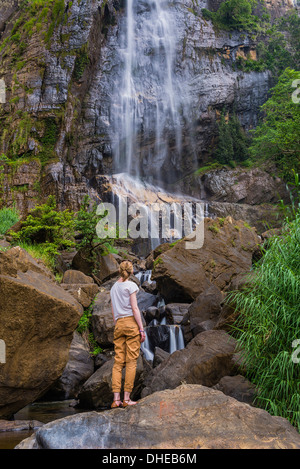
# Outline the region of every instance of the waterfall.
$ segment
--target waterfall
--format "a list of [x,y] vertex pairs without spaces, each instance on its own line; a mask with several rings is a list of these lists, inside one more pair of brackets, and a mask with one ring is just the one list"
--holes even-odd
[[153,361],[154,357],[154,353],[151,351],[150,346],[149,339],[147,333],[145,334],[146,336],[145,340],[141,345],[141,349],[147,361]]
[[160,322],[155,318],[144,328],[146,336],[145,342],[141,344],[141,349],[147,361],[153,361],[154,357],[154,353],[155,347],[159,347],[171,354],[178,350],[181,350],[185,348],[183,333],[180,325],[173,325],[167,324],[165,315]]
[[[126,11],[126,17],[121,21],[118,48],[120,67],[112,92],[110,111],[110,116],[113,132],[112,138],[115,172],[123,172],[140,177],[146,177],[148,181],[154,180],[164,182],[168,174],[161,177],[161,167],[167,159],[173,160],[182,155],[182,131],[185,118],[189,110],[189,97],[187,87],[182,84],[183,78],[176,75],[176,58],[177,34],[173,3],[159,0],[127,0]],[[190,145],[193,139],[190,135]]]
[[153,283],[152,282],[151,278],[152,270],[148,270],[139,272],[135,275],[139,280],[141,285],[145,282]]
[[170,346],[169,353],[171,354],[177,350],[176,337],[176,333],[175,326],[170,326]]

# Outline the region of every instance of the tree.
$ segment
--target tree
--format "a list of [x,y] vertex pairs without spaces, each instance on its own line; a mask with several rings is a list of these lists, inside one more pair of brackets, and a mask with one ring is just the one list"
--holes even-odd
[[220,122],[218,126],[219,135],[218,138],[218,145],[215,154],[217,161],[224,164],[228,163],[234,159],[234,154],[233,143],[229,125],[227,123],[223,112],[221,116]]
[[225,118],[224,113],[222,113],[220,121],[218,125],[218,141],[217,148],[215,152],[215,157],[217,161],[223,164],[227,164],[234,161],[239,162],[243,161],[247,159],[249,155],[248,148],[248,142],[247,137],[242,128],[238,117],[234,114],[228,117],[228,123]]
[[268,100],[262,107],[263,116],[262,120],[253,133],[253,140],[250,147],[250,154],[256,159],[274,161],[280,171],[282,177],[289,181],[292,177],[292,169],[299,173],[300,167],[300,106],[299,97],[296,87],[300,87],[300,72],[287,68],[280,77],[278,83],[271,90],[271,96]]
[[114,239],[109,239],[109,232],[107,239],[101,239],[97,236],[96,227],[103,215],[97,215],[97,210],[98,206],[96,202],[92,203],[90,197],[86,194],[81,204],[80,209],[77,213],[75,219],[75,228],[80,233],[81,237],[77,247],[81,254],[82,258],[93,264],[97,269],[99,252],[104,255],[110,252],[117,252],[113,247]]
[[227,30],[235,30],[254,31],[258,30],[261,20],[252,13],[257,4],[257,0],[227,0],[222,2],[217,12],[212,12],[206,9],[202,9],[202,12],[205,19],[210,19],[218,26]]
[[233,144],[234,160],[238,162],[244,161],[249,158],[248,143],[248,138],[243,130],[239,120],[235,113],[229,120],[229,129]]

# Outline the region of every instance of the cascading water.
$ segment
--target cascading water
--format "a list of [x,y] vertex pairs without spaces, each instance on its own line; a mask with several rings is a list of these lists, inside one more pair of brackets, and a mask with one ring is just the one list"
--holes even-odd
[[[175,15],[171,13],[174,6],[171,2],[162,2],[158,0],[127,0],[126,9],[126,16],[121,23],[118,50],[120,60],[121,72],[117,76],[113,90],[110,109],[110,117],[113,130],[112,136],[115,172],[123,172],[140,177],[145,177],[149,182],[153,180],[162,184],[166,183],[170,175],[170,165],[162,171],[162,167],[168,161],[181,160],[184,121],[188,115],[190,98],[187,86],[183,86],[183,78],[176,75],[176,49],[177,41]],[[192,146],[192,135],[189,135],[189,145]]]
[[143,271],[139,272],[135,275],[139,280],[141,285],[145,282],[153,283],[152,282],[151,278],[152,270],[146,270],[148,271]]
[[173,325],[167,324],[165,315],[160,322],[156,319],[153,319],[148,326],[145,327],[146,337],[145,342],[141,344],[141,349],[146,359],[150,361],[154,361],[154,353],[155,347],[159,347],[171,354],[178,350],[181,350],[185,348],[184,338],[181,326],[177,325]]

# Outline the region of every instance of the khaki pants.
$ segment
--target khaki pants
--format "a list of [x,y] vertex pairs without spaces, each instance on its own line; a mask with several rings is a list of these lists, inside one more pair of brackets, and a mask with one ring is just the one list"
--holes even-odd
[[114,332],[114,341],[115,359],[112,374],[112,390],[115,394],[121,392],[122,374],[123,367],[126,367],[125,378],[124,391],[131,392],[133,388],[136,372],[137,360],[139,356],[141,342],[140,341],[140,335],[138,326],[133,316],[122,318],[117,320]]

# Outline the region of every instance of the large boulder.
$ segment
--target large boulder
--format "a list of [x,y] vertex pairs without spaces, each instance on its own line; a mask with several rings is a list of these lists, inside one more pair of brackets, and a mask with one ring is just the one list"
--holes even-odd
[[[85,382],[78,395],[79,401],[79,405],[81,408],[96,409],[110,406],[113,400],[112,383],[112,370],[114,363],[114,359],[111,359],[103,365]],[[142,356],[139,356],[137,366],[134,388],[130,396],[134,399],[139,396],[140,396],[141,388],[144,376],[144,368]],[[123,382],[125,375],[125,370],[123,370]]]
[[223,298],[223,296],[221,292],[213,283],[209,288],[199,295],[194,302],[190,305],[186,314],[183,320],[185,337],[189,337],[190,332],[193,338],[199,333],[205,330],[213,329],[218,320],[221,313],[221,305]]
[[214,220],[207,217],[204,221],[204,244],[202,248],[192,249],[190,244],[191,240],[184,239],[178,242],[171,248],[156,258],[154,268],[152,272],[152,278],[157,284],[158,289],[167,302],[178,302],[187,303],[193,301],[213,284],[221,291],[226,290],[235,276],[251,269],[253,253],[260,242],[255,230],[242,221],[234,221],[230,216],[225,219]]
[[224,376],[213,388],[221,391],[225,394],[234,398],[241,402],[244,402],[250,405],[254,405],[254,400],[257,393],[255,386],[250,382],[242,375],[236,375],[234,376]]
[[92,277],[88,276],[83,273],[79,271],[73,270],[67,270],[64,274],[60,286],[66,290],[85,308],[89,307],[91,303],[94,299],[99,290],[99,288]]
[[111,304],[110,291],[105,289],[101,288],[101,291],[97,295],[93,307],[92,317],[91,321],[93,334],[96,340],[101,346],[102,348],[109,347],[113,347],[114,323],[112,313],[112,308]]
[[236,367],[234,359],[236,344],[235,340],[224,331],[216,331],[215,330],[200,333],[188,344],[186,348],[173,353],[149,373],[144,382],[145,387],[142,392],[142,398],[154,392],[166,389],[173,389],[178,386],[183,382],[190,384],[201,384],[207,386],[212,386],[218,383],[223,376],[230,375],[235,371]]
[[57,400],[76,399],[79,391],[82,386],[94,372],[94,361],[91,356],[88,342],[77,332],[75,330],[69,353],[69,360],[61,376],[55,384],[51,388],[43,398],[49,400]]
[[67,292],[56,283],[52,274],[40,263],[35,260],[24,250],[19,247],[14,247],[5,252],[0,253],[0,338],[6,342],[6,363],[0,365],[0,417],[9,417],[28,404],[34,401],[43,394],[61,375],[67,363],[74,331],[83,312],[82,306]]
[[99,282],[104,282],[118,275],[119,271],[119,264],[112,253],[105,255],[103,255],[101,248],[95,250],[94,257],[91,257],[90,253],[87,253],[83,250],[79,250],[74,257],[72,261],[72,269],[78,270],[82,272],[88,276],[94,275]]
[[46,424],[37,430],[35,434],[18,445],[16,449],[141,449],[278,449],[300,449],[300,436],[296,429],[285,419],[272,416],[265,411],[240,402],[219,391],[199,385],[181,385],[175,389],[158,392],[143,399],[134,406],[129,406],[125,409],[117,409],[101,412],[87,412],[71,416]]

